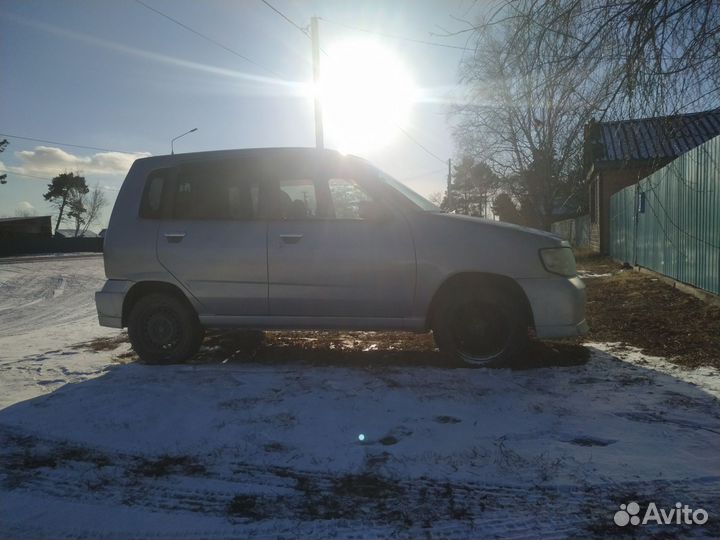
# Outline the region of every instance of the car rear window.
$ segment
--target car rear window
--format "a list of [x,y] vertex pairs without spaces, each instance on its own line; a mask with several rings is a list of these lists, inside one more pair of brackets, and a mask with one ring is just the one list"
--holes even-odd
[[257,217],[258,193],[258,184],[241,166],[225,165],[195,165],[180,167],[174,186],[172,218],[177,219],[230,220],[249,220]]
[[161,217],[162,211],[163,191],[168,177],[168,169],[153,171],[148,177],[143,194],[140,211],[141,218],[158,219]]

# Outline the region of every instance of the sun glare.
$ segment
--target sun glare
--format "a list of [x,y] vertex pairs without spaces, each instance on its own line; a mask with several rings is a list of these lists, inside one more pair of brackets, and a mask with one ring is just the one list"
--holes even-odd
[[386,145],[398,134],[400,128],[406,121],[415,97],[415,89],[411,79],[402,63],[388,50],[373,42],[346,42],[333,47],[322,58],[319,92],[321,98],[326,136],[330,143],[343,152],[359,153]]

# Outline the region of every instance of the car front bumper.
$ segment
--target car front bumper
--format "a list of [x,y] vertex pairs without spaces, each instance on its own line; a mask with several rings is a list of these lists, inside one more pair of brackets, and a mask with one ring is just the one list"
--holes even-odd
[[554,338],[580,336],[586,334],[589,328],[585,318],[585,304],[586,300],[585,285],[579,277],[565,278],[559,276],[544,278],[523,279],[517,280],[525,292],[532,308],[535,326],[535,331],[538,338]]
[[103,326],[115,328],[122,328],[122,317],[123,303],[127,292],[134,283],[124,280],[107,280],[101,291],[95,292],[95,299],[98,316],[99,324]]

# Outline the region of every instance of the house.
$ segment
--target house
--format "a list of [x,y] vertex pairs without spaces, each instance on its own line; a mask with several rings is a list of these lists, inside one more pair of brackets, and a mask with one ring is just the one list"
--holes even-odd
[[0,218],[0,240],[6,240],[21,239],[30,237],[37,238],[50,238],[52,234],[51,216],[34,216],[32,217],[22,217]]
[[607,254],[609,250],[609,223],[610,197],[622,189],[636,183],[681,155],[720,134],[720,108],[707,111],[688,114],[630,120],[603,122],[592,121],[585,126],[584,141],[584,162],[589,191],[590,218],[591,222],[590,237],[591,249]]
[[[76,238],[76,229],[58,229],[56,233],[56,237],[69,238]],[[90,238],[97,238],[98,236],[97,234],[89,230],[84,232],[78,231],[77,237]]]

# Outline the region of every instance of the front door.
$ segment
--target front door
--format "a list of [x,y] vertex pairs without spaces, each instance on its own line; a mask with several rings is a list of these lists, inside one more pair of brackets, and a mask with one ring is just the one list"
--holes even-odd
[[280,316],[325,317],[387,317],[398,318],[410,315],[415,290],[415,255],[410,229],[402,215],[386,212],[382,218],[364,216],[363,205],[377,204],[353,178],[301,178],[290,176],[279,179],[277,195],[280,199],[277,215],[268,223],[268,270],[270,314]]

